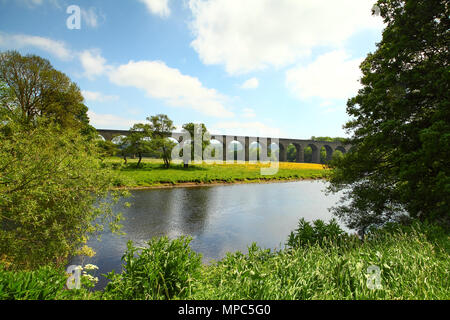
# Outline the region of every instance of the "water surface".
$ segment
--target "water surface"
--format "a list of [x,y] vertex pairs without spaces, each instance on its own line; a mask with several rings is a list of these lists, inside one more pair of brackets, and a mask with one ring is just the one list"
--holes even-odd
[[[132,240],[137,244],[142,245],[152,237],[166,235],[170,237],[189,235],[194,239],[191,243],[192,250],[202,253],[205,264],[212,259],[216,260],[225,256],[226,252],[239,250],[245,252],[252,242],[256,242],[260,247],[275,249],[283,246],[289,234],[297,225],[298,220],[302,217],[307,220],[322,219],[328,221],[332,216],[328,209],[337,202],[339,195],[325,195],[324,190],[326,183],[322,181],[301,181],[281,183],[221,185],[212,186],[137,190],[131,191],[132,197],[124,200],[132,203],[128,209],[119,204],[115,209],[124,213],[123,230],[126,236],[117,236],[105,231],[100,242],[93,238],[88,244],[97,252],[95,257],[87,259],[83,263],[91,263],[99,266],[99,274],[107,273],[113,270],[121,272],[121,257],[125,251],[127,241]],[[97,288],[103,288],[107,281],[101,277]],[[79,258],[72,258],[71,265],[80,263]]]

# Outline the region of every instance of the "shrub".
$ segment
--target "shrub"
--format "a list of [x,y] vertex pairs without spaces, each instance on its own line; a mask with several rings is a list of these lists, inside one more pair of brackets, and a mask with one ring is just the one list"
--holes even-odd
[[181,237],[174,240],[170,240],[166,237],[154,238],[147,242],[147,247],[140,248],[135,247],[131,241],[127,243],[127,250],[122,258],[124,262],[124,269],[122,274],[115,274],[114,271],[108,274],[106,277],[112,281],[105,287],[104,298],[115,299],[165,299],[184,298],[188,297],[192,294],[193,284],[193,280],[198,277],[201,266],[201,255],[192,251],[189,245],[191,238],[187,237]]
[[321,245],[325,243],[340,243],[348,237],[338,224],[336,220],[332,219],[327,223],[319,219],[312,222],[312,224],[303,218],[301,218],[298,223],[298,227],[293,231],[290,234],[287,241],[286,246],[291,249],[317,244]]
[[65,258],[85,242],[88,236],[101,228],[100,224],[108,223],[112,230],[117,230],[120,215],[113,213],[110,207],[111,203],[101,200],[107,195],[111,181],[110,170],[101,168],[94,142],[72,130],[63,131],[56,125],[36,120],[36,126],[25,126],[8,118],[0,123],[0,209],[0,254],[12,269],[34,269],[53,263],[64,264]]

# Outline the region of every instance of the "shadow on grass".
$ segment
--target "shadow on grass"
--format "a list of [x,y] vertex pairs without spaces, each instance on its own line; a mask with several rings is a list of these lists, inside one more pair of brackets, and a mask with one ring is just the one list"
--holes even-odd
[[209,169],[199,166],[191,165],[187,168],[183,168],[185,167],[183,165],[173,164],[168,168],[165,168],[164,165],[160,164],[155,164],[143,163],[145,164],[140,164],[139,168],[136,164],[129,164],[121,168],[122,171],[131,171],[135,170],[146,171],[162,171],[167,170],[192,171],[206,171]]

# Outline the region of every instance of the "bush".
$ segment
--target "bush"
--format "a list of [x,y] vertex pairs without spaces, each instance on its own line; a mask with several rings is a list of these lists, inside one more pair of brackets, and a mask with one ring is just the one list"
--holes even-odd
[[298,227],[293,231],[290,234],[287,241],[286,246],[291,249],[303,247],[317,244],[319,245],[342,242],[349,237],[340,227],[335,219],[332,219],[327,223],[319,219],[318,220],[314,220],[312,224],[303,218],[301,218],[298,223]]
[[[0,124],[0,209],[0,255],[10,269],[36,269],[43,265],[58,263],[61,267],[65,262],[65,258],[85,242],[88,236],[101,228],[103,223],[109,223],[112,230],[116,230],[121,216],[113,213],[107,201],[97,201],[107,195],[111,182],[110,170],[101,168],[94,142],[72,130],[62,131],[58,126],[36,119],[36,126],[22,125],[11,118],[5,118]],[[93,223],[98,218],[99,225]]]
[[139,248],[134,246],[130,240],[127,245],[127,250],[122,258],[124,262],[124,269],[122,274],[115,274],[114,271],[108,274],[107,278],[111,280],[105,289],[103,297],[109,299],[174,299],[178,298],[182,299],[188,297],[192,294],[193,282],[199,275],[201,266],[201,255],[192,251],[189,245],[191,238],[187,237],[181,237],[174,240],[170,240],[166,237],[152,239],[147,243],[147,247]]

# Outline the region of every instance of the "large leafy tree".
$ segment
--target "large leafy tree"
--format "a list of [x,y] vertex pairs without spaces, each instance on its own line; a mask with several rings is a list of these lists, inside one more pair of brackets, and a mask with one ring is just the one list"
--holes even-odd
[[[12,115],[18,116],[21,121],[28,124],[35,123],[37,118],[41,117],[59,124],[62,129],[70,128],[79,130],[84,133],[93,133],[95,129],[89,126],[89,119],[87,115],[88,108],[84,105],[84,99],[78,86],[74,83],[63,73],[53,68],[49,61],[38,56],[34,55],[29,55],[23,56],[16,51],[9,51],[0,53],[0,82],[3,88],[0,99],[4,102],[1,106],[4,112],[8,112]],[[20,112],[12,112],[16,110]]]
[[351,139],[352,151],[344,157],[333,162],[334,171],[331,177],[330,191],[344,190],[343,203],[333,210],[351,227],[363,229],[369,225],[408,217],[436,221],[448,225],[450,209],[450,148],[449,45],[450,41],[449,2],[444,0],[379,0],[377,4],[386,25],[381,42],[377,44],[377,50],[369,55],[361,65],[363,76],[361,80],[363,87],[347,104],[347,112],[353,118],[344,127],[353,134]]
[[82,96],[77,86],[61,73],[53,69],[48,61],[37,56],[22,56],[16,52],[0,53],[0,263],[12,269],[32,269],[50,263],[64,265],[68,255],[75,254],[82,244],[86,243],[89,235],[103,228],[103,223],[108,223],[113,231],[118,231],[120,216],[111,212],[110,199],[117,199],[114,195],[106,200],[113,178],[110,171],[100,164],[97,142],[90,133],[93,129],[89,124]]

